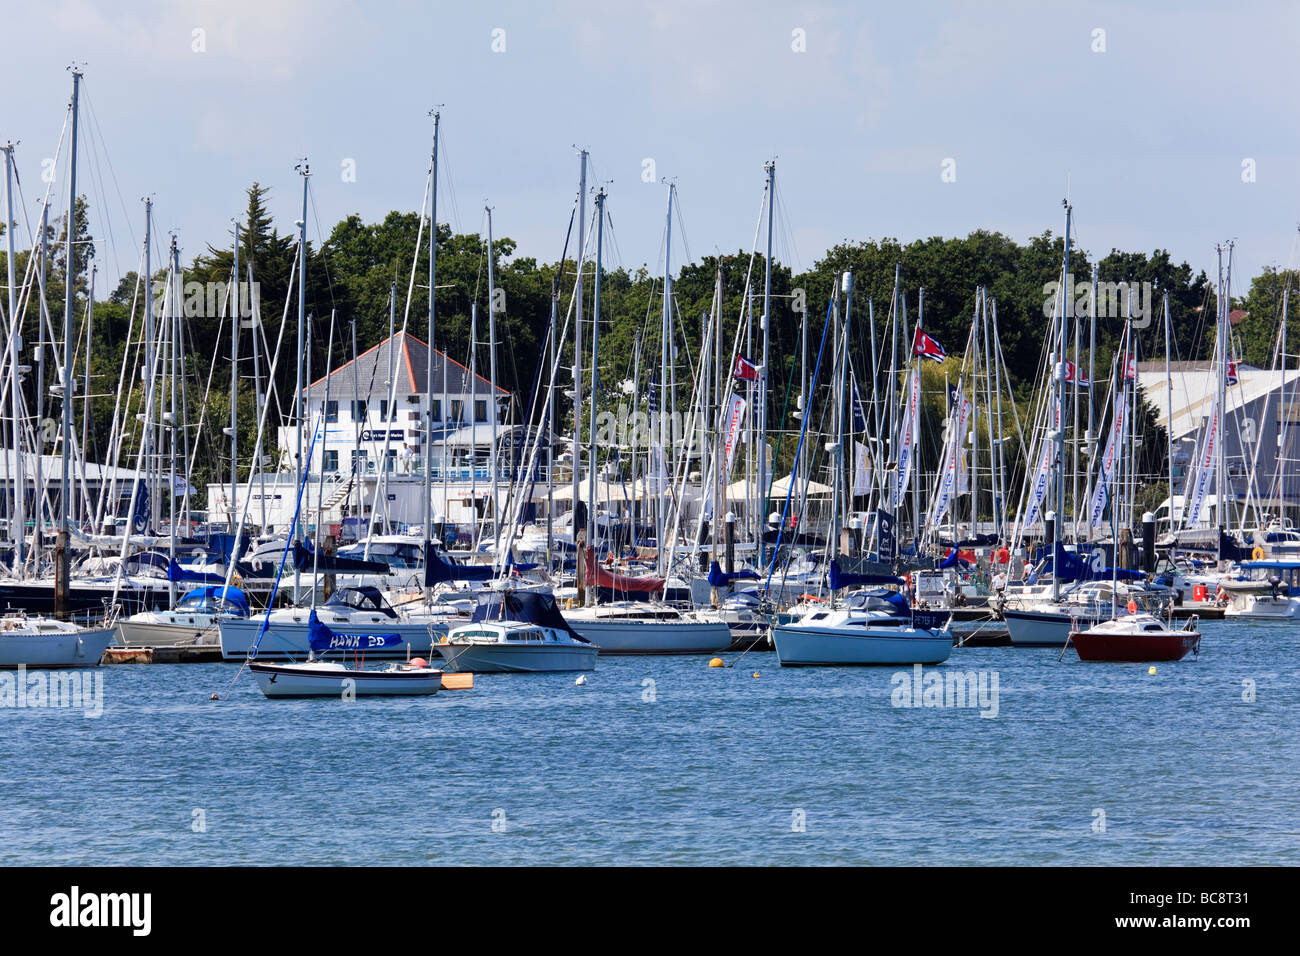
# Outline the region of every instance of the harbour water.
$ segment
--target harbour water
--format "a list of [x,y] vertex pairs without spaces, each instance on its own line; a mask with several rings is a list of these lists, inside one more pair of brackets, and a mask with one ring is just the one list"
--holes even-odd
[[102,717],[55,709],[0,709],[0,862],[7,864],[1099,864],[1300,864],[1300,809],[1294,790],[1300,763],[1300,689],[1293,624],[1208,622],[1199,659],[1160,665],[1082,664],[1075,654],[1002,648],[958,649],[938,672],[974,670],[997,680],[997,716],[968,707],[898,707],[894,690],[913,675],[886,669],[781,669],[771,653],[747,653],[734,667],[709,669],[704,658],[603,658],[581,687],[572,675],[480,675],[473,690],[409,699],[267,701],[245,673],[228,700],[210,701],[235,676],[235,664],[106,667]]

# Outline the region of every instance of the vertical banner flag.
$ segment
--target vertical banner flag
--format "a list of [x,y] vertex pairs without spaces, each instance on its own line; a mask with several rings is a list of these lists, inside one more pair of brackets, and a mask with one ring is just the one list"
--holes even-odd
[[961,394],[959,408],[951,421],[950,431],[945,450],[945,464],[939,489],[928,524],[932,526],[937,525],[944,517],[954,495],[960,493],[958,489],[959,470],[964,471],[965,463],[963,451],[972,405],[969,399]]
[[869,449],[867,445],[855,440],[854,445],[854,474],[851,494],[855,496],[865,495],[869,493],[871,478],[871,467],[869,459]]
[[729,479],[732,471],[735,453],[747,405],[746,400],[738,396],[733,396],[725,418],[724,449],[725,462],[724,471],[724,480]]
[[1090,511],[1089,529],[1100,528],[1109,496],[1110,488],[1115,476],[1117,464],[1124,445],[1128,415],[1128,403],[1123,403],[1114,418],[1103,456],[1102,464]]
[[895,510],[902,505],[909,483],[916,438],[919,428],[920,380],[919,376],[914,372],[909,375],[908,399],[904,409],[904,415],[899,433],[900,443],[897,458],[897,477],[893,500]]
[[1219,411],[1217,394],[1212,404],[1210,415],[1198,451],[1195,469],[1189,479],[1185,494],[1188,504],[1184,514],[1184,524],[1199,524],[1202,519],[1202,512],[1215,476],[1217,457],[1217,446],[1219,439]]

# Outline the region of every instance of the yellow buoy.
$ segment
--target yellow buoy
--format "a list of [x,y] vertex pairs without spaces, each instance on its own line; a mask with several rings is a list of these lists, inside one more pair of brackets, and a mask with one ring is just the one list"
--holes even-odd
[[759,672],[755,671],[757,672],[753,672],[752,677],[756,679],[760,677]]
[[1157,672],[1157,668],[1154,666],[1150,666],[1148,670],[1148,675],[1155,675]]
[[708,666],[712,668],[725,666],[723,660],[720,658],[715,657],[708,662]]

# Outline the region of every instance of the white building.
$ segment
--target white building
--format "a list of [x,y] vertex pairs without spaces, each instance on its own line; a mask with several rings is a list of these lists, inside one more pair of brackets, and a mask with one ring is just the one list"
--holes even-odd
[[[430,350],[425,342],[400,332],[305,388],[306,423],[301,442],[311,479],[301,501],[302,525],[315,525],[318,510],[327,526],[352,525],[359,506],[364,523],[384,523],[396,530],[422,523],[427,441],[432,445],[432,513],[454,523],[464,523],[487,512],[494,464],[498,468],[499,486],[503,500],[515,463],[510,393],[434,349],[432,400],[426,403]],[[292,424],[278,428],[279,468],[242,484],[235,491],[236,512],[250,487],[248,522],[261,527],[264,508],[266,527],[283,530],[291,523],[296,502],[293,485],[299,430]],[[229,512],[229,483],[208,486],[209,514],[216,521]]]

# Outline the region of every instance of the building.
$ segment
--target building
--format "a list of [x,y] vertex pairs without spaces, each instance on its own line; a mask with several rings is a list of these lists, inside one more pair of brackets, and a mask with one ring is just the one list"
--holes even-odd
[[[1269,370],[1238,364],[1235,383],[1227,385],[1223,435],[1227,493],[1231,500],[1276,513],[1280,507],[1300,507],[1300,391],[1300,369]],[[1198,442],[1211,412],[1218,388],[1217,376],[1209,362],[1170,362],[1168,377],[1164,361],[1139,363],[1138,383],[1159,424],[1169,431],[1173,444],[1173,493],[1182,496],[1196,456]]]
[[[351,524],[359,509],[363,520],[385,524],[395,530],[424,522],[423,494],[427,455],[432,454],[433,513],[451,522],[465,522],[488,511],[493,467],[497,468],[503,499],[515,461],[510,393],[434,349],[432,403],[426,403],[430,355],[428,345],[408,333],[398,333],[304,389],[306,425],[301,438],[311,480],[302,498],[303,525],[314,525],[318,511],[326,524]],[[293,487],[299,430],[292,424],[278,428],[279,468],[235,489],[236,514],[250,488],[249,521],[261,527],[264,508],[267,528],[287,529],[297,502]],[[231,510],[229,483],[208,485],[209,514],[217,521]]]

